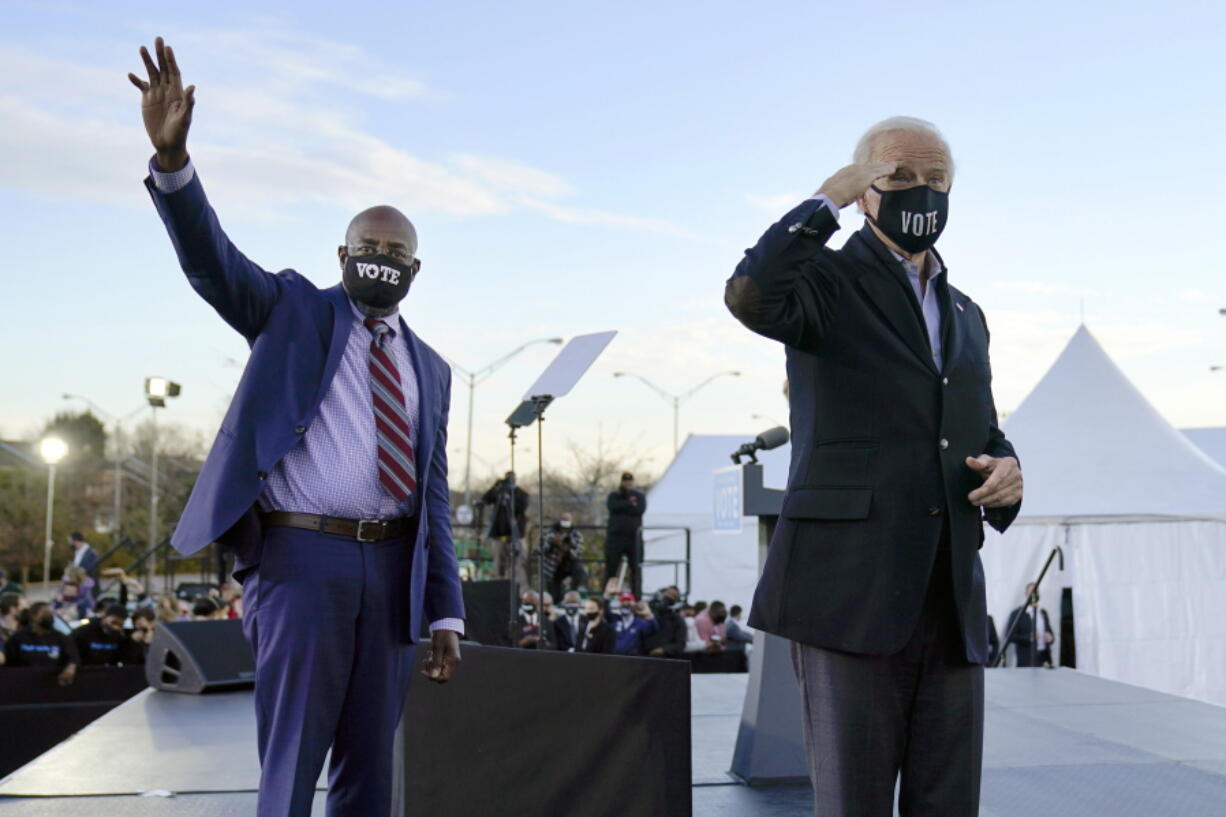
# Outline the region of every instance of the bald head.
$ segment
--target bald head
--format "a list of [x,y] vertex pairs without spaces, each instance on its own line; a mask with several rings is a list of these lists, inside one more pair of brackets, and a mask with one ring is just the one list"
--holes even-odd
[[[380,245],[386,243],[389,248],[397,246],[415,256],[417,249],[417,235],[414,225],[404,214],[394,207],[387,205],[378,205],[362,211],[352,219],[347,229],[345,238],[347,246],[358,247],[368,244]],[[386,251],[383,247],[377,251]]]

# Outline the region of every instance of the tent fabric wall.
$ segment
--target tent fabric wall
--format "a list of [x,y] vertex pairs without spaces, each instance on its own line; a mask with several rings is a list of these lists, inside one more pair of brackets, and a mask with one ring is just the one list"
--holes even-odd
[[[671,464],[648,494],[644,526],[688,526],[691,530],[691,600],[720,600],[729,605],[739,604],[748,610],[758,578],[758,535],[756,518],[746,518],[740,534],[713,532],[714,471],[731,465],[730,453],[756,436],[756,432],[738,435],[692,435],[687,438]],[[644,559],[684,559],[684,538],[677,533],[647,530],[644,536]],[[767,486],[782,489],[786,483],[790,447],[759,453]],[[672,567],[646,567],[643,576],[644,593],[649,593],[674,581]]]
[[1078,668],[1108,678],[1226,706],[1226,521],[1178,521],[1131,524],[1085,525],[1073,527],[1071,548],[1074,561],[1074,603],[1078,652]]

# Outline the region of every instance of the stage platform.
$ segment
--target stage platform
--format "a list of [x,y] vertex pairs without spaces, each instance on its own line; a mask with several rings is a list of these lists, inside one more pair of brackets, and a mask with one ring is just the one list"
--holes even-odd
[[[1004,669],[987,672],[987,721],[981,815],[996,817],[1084,817],[1103,815],[1118,817],[1220,817],[1226,813],[1226,709],[1091,677],[1070,670]],[[250,692],[189,696],[147,690],[0,782],[0,814],[4,817],[88,817],[239,816],[253,815],[258,774]],[[692,677],[693,814],[707,817],[806,817],[812,812],[808,786],[743,787],[727,776],[747,682],[746,675],[697,675]],[[575,803],[577,813],[599,814],[598,804]],[[323,815],[324,793],[320,790],[313,813]],[[642,771],[630,770],[631,781]]]

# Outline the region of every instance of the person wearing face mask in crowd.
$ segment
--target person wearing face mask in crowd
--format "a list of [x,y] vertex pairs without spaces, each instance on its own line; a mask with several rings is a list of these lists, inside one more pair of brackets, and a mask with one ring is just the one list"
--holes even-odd
[[[988,654],[983,568],[978,555],[985,522],[1003,532],[1019,512],[1023,488],[1018,457],[997,423],[992,392],[987,322],[980,306],[951,284],[949,268],[934,247],[948,223],[954,165],[948,144],[931,122],[900,116],[873,125],[858,142],[853,160],[769,229],[746,255],[725,287],[726,306],[748,329],[785,344],[793,439],[789,483],[748,624],[789,640],[800,687],[816,813],[871,817],[891,814],[897,778],[902,814],[951,816],[978,815],[983,733],[983,666]],[[856,202],[867,222],[836,251],[825,244],[839,228],[840,209]]]
[[[642,546],[641,539],[642,518],[647,506],[646,495],[636,488],[634,475],[628,471],[621,475],[618,489],[608,495],[606,504],[608,513],[605,548],[606,576],[606,592],[626,590],[636,595],[641,593],[640,563]],[[623,557],[627,562],[625,584],[618,586],[617,581]]]
[[155,151],[145,185],[164,223],[189,283],[252,348],[243,376],[171,541],[180,552],[191,555],[216,540],[232,551],[248,614],[242,622],[255,659],[255,708],[261,768],[257,812],[260,817],[306,817],[330,747],[327,812],[335,817],[385,813],[391,808],[394,734],[409,685],[411,646],[427,626],[430,633],[423,674],[442,684],[457,670],[465,614],[450,522],[446,437],[451,383],[450,367],[410,329],[401,304],[421,271],[416,228],[402,212],[386,204],[365,209],[350,221],[336,255],[341,281],[323,290],[293,269],[270,273],[239,251],[226,235],[207,198],[186,144],[195,103],[195,86],[184,86],[174,52],[158,37],[154,54],[139,50],[148,78],[128,77],[140,91],[142,118]]
[[581,597],[578,592],[573,590],[567,592],[562,598],[561,608],[554,622],[555,644],[556,649],[564,651],[573,651],[576,640],[576,636],[586,624],[586,619]]
[[573,527],[573,516],[568,512],[563,512],[558,521],[546,531],[543,549],[545,580],[553,595],[559,598],[563,597],[565,581],[569,579],[575,589],[583,587],[587,580],[588,573],[581,561],[583,553],[583,534]]
[[126,608],[116,604],[107,607],[100,616],[96,616],[87,623],[74,630],[72,634],[82,665],[86,666],[99,665],[114,665],[132,663],[133,645],[131,639],[124,630],[124,623],[127,617]]
[[646,601],[637,601],[632,594],[624,593],[610,605],[612,613],[610,623],[616,635],[615,652],[622,655],[642,656],[647,654],[646,641],[658,631],[659,624]]
[[650,604],[652,612],[659,626],[656,632],[644,639],[644,646],[649,656],[660,657],[680,658],[685,651],[687,636],[687,624],[682,612],[683,607],[680,589],[676,586],[670,586],[660,590]]
[[55,624],[55,613],[47,602],[38,601],[31,605],[21,616],[22,626],[5,643],[5,665],[11,667],[56,667],[60,670],[57,676],[57,683],[61,686],[71,685],[74,681],[80,661],[76,646],[71,638],[57,630]]
[[617,638],[605,615],[605,603],[603,599],[589,597],[584,604],[584,621],[576,636],[573,652],[609,654],[614,653]]

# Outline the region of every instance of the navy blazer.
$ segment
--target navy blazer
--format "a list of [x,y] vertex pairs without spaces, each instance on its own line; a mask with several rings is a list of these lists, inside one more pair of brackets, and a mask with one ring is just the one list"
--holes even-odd
[[1017,456],[998,425],[992,394],[988,329],[980,308],[940,275],[933,282],[942,316],[942,367],[935,364],[920,305],[900,263],[867,226],[836,251],[823,246],[838,227],[835,217],[817,200],[794,208],[749,250],[726,287],[726,305],[747,328],[785,344],[790,391],[792,457],[787,491],[749,619],[749,625],[805,644],[863,654],[890,655],[903,647],[915,631],[942,535],[950,543],[953,592],[968,661],[982,663],[988,658],[984,573],[978,551],[983,542],[983,520],[1004,531],[1021,505],[982,512],[966,498],[983,481],[963,460],[986,453],[996,457]]
[[[323,291],[292,269],[270,274],[244,256],[226,237],[196,175],[183,189],[165,195],[146,177],[145,184],[169,234],[189,283],[250,345],[251,353],[238,387],[174,533],[171,544],[182,553],[191,554],[217,540],[236,552],[236,577],[241,580],[259,563],[263,534],[255,506],[268,474],[299,440],[313,422],[339,364],[354,319],[347,296],[339,284]],[[420,393],[417,459],[420,504],[409,598],[412,632],[419,632],[423,621],[465,617],[451,527],[446,447],[451,371],[441,357],[409,330],[402,317],[399,338],[408,345]]]

